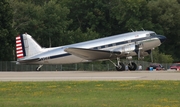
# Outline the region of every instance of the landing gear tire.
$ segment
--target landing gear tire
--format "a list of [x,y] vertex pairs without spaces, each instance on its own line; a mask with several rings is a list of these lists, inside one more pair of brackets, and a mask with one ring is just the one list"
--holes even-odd
[[132,62],[128,64],[128,67],[130,71],[135,71],[137,69],[137,65],[133,62]]
[[120,64],[116,66],[116,70],[119,71],[125,71],[125,65],[122,63],[118,63]]

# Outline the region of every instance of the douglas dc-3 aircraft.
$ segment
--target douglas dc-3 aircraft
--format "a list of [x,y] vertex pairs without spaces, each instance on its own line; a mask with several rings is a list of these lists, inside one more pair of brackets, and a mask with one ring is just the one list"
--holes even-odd
[[[74,44],[61,46],[52,48],[43,48],[28,34],[27,33],[20,35],[16,37],[16,47],[17,59],[16,64],[37,64],[39,65],[36,70],[40,70],[40,69],[43,65],[44,64],[66,64],[73,63],[88,62],[100,60],[108,60],[112,62],[118,71],[122,71],[125,70],[125,66],[121,61],[120,63],[120,58],[127,58],[129,59],[137,55],[139,59],[140,58],[149,55],[154,48],[160,46],[166,39],[166,37],[161,35],[157,35],[155,32],[151,31],[138,31],[134,32],[131,32],[112,36],[93,40],[88,41]],[[129,70],[136,70],[137,66],[134,62],[130,61],[128,65]],[[117,63],[113,63],[112,59],[117,59]]]

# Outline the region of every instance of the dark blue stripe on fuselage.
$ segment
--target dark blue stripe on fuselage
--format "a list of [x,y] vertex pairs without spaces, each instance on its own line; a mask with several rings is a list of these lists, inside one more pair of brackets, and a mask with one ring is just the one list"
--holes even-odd
[[23,55],[26,56],[26,53],[24,43],[23,35],[21,34],[20,36],[22,45]]
[[71,55],[72,54],[66,53],[64,54],[57,55],[53,56],[50,56],[50,59],[59,58],[59,57],[63,57]]

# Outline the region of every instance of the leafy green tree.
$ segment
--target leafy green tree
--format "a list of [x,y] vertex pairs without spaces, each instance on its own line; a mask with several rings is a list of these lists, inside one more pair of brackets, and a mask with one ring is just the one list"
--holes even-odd
[[162,51],[168,54],[171,54],[176,60],[176,61],[180,60],[180,50],[178,49],[180,46],[180,41],[179,43],[180,37],[180,4],[176,1],[178,0],[150,0],[148,4],[148,8],[149,8],[151,12],[152,22],[156,27],[157,25],[157,29],[154,30],[156,30],[167,37],[167,40],[163,46],[163,49],[161,45],[160,51]]
[[67,44],[78,43],[84,41],[92,40],[98,38],[99,36],[99,34],[91,29],[87,29],[87,32],[85,33],[82,32],[80,28],[76,29],[78,30],[72,31],[68,31],[68,32],[65,36],[69,38],[67,39],[65,39],[65,40]]
[[180,0],[177,0],[179,4],[180,4]]
[[72,21],[67,19],[67,14],[69,13],[69,9],[65,8],[67,7],[62,7],[60,3],[59,5],[56,0],[49,0],[42,2],[44,3],[40,5],[36,5],[40,3],[35,4],[29,0],[30,1],[24,1],[14,2],[13,0],[9,0],[9,1],[14,9],[14,19],[13,28],[19,32],[19,33],[23,33],[26,32],[33,36],[39,43],[41,45],[44,47],[55,46],[57,46],[65,44],[64,41],[67,30],[66,31],[67,27],[71,22]]
[[145,0],[114,0],[112,3],[113,6],[111,10],[111,17],[112,17],[117,20],[118,24],[119,25],[115,28],[119,28],[118,26],[120,26],[121,31],[124,32],[131,31],[131,29],[135,31],[137,30],[141,30],[142,28],[146,30],[151,30],[155,27],[154,26],[151,22],[150,12],[147,7],[148,2]]
[[[153,61],[153,62],[164,63],[172,63],[174,61],[172,55],[167,55],[161,52],[160,53],[158,48],[152,51]],[[151,55],[147,56],[145,58],[146,61],[151,62]]]
[[[52,46],[56,46],[65,44],[64,41],[66,38],[66,37],[62,35],[65,35],[67,31],[67,27],[71,22],[72,21],[67,19],[67,14],[69,13],[69,9],[65,7],[63,7],[59,4],[56,3],[56,0],[52,0],[54,1],[50,1],[46,3],[44,3],[44,4],[41,9],[42,9],[41,13],[40,13],[36,15],[40,17],[38,17],[34,20],[37,20],[37,22],[42,22],[39,24],[35,26],[39,26],[40,29],[38,30],[37,28],[36,36],[38,33],[39,37],[39,38],[43,38],[43,41],[40,42],[43,43],[45,47],[48,47],[49,45],[49,38],[51,38],[52,42]],[[36,30],[35,28],[34,30]]]
[[75,0],[77,1],[69,0],[64,0],[63,3],[70,9],[70,13],[68,14],[68,18],[72,19],[73,21],[71,25],[69,27],[70,30],[75,30],[80,28],[83,33],[87,32],[87,29],[90,29],[97,32],[102,36],[100,37],[108,36],[112,34],[111,29],[111,21],[109,13],[110,11],[110,7],[109,0]]
[[0,3],[0,42],[1,46],[0,53],[0,59],[1,61],[14,60],[14,53],[13,51],[15,46],[14,43],[15,45],[14,34],[14,30],[13,30],[11,25],[13,17],[12,12],[12,10],[9,4],[6,0],[1,0]]

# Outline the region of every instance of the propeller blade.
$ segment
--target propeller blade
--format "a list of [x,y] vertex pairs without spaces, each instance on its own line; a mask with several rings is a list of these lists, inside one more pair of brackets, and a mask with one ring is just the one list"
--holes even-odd
[[140,58],[140,48],[138,51],[138,61]]
[[151,49],[151,62],[153,62],[153,53]]

